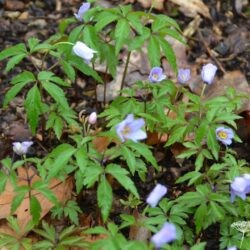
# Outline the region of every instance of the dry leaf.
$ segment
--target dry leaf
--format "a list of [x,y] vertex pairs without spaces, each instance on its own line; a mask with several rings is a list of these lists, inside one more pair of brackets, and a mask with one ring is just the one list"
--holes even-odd
[[[49,187],[53,193],[54,193],[58,200],[62,202],[69,199],[71,196],[71,192],[73,188],[72,178],[69,177],[63,181],[56,179],[52,179],[50,182]],[[0,219],[5,218],[10,215],[11,202],[16,195],[13,187],[10,182],[7,182],[5,190],[0,196]],[[14,213],[17,217],[17,219],[22,230],[24,229],[27,224],[31,219],[31,216],[29,210],[29,199],[27,195],[18,208]],[[54,205],[46,198],[40,193],[36,191],[32,191],[32,195],[34,195],[39,201],[42,207],[41,218],[43,218],[50,210]],[[27,181],[25,180],[27,176],[27,172],[24,168],[20,167],[18,171],[20,182],[19,180],[17,186],[27,185]],[[36,175],[36,173],[33,168],[29,168],[28,174],[30,176],[34,175],[31,184],[40,179],[40,177]]]
[[194,17],[198,14],[200,14],[207,18],[211,19],[211,18],[208,7],[204,4],[202,0],[170,0],[171,2],[180,6],[179,9],[183,14],[189,17]]

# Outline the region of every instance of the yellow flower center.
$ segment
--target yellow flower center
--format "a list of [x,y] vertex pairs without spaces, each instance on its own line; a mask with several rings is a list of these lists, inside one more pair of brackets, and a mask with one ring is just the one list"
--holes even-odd
[[228,138],[228,134],[224,131],[219,131],[217,134],[219,138],[223,139],[227,139]]
[[122,131],[123,136],[124,135],[127,135],[131,133],[131,130],[129,126],[125,126]]
[[153,74],[152,77],[154,80],[158,80],[158,74]]

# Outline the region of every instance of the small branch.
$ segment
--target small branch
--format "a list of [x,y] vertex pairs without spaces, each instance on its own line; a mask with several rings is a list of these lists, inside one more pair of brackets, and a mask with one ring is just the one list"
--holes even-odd
[[203,44],[206,50],[209,55],[216,63],[222,72],[225,74],[226,72],[224,68],[220,62],[213,54],[211,50],[207,44],[207,43],[204,38],[202,34],[199,29],[197,31],[201,41],[202,41]]

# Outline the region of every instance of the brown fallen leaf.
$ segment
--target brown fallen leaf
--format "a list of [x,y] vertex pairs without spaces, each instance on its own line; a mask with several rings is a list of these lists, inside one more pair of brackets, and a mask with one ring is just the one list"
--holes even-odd
[[163,10],[164,6],[164,0],[125,0],[124,3],[125,4],[131,3],[138,2],[142,5],[143,8],[150,8],[153,2],[153,8],[159,10]]
[[205,17],[211,19],[211,16],[208,7],[204,4],[202,0],[170,0],[171,2],[180,6],[179,9],[183,14],[189,17],[194,17],[198,14],[200,14]]
[[[52,179],[49,184],[49,188],[54,194],[57,197],[58,201],[62,202],[67,200],[71,197],[71,193],[73,188],[72,178],[69,177],[63,181],[56,179]],[[16,195],[14,188],[10,182],[7,182],[4,192],[0,194],[0,219],[5,218],[10,215],[11,207],[11,203]],[[19,224],[21,228],[22,232],[27,224],[31,219],[30,211],[28,193],[18,208],[14,213],[16,216]],[[45,197],[40,193],[36,191],[32,191],[31,194],[35,196],[40,203],[42,208],[41,217],[42,218],[47,214],[54,205]],[[20,179],[17,184],[19,186],[24,185],[28,185],[26,180],[27,174],[26,170],[22,167],[18,168],[18,172]],[[32,179],[31,184],[40,179],[40,177],[36,175],[36,173],[33,168],[29,168],[28,175],[30,176],[35,175]]]

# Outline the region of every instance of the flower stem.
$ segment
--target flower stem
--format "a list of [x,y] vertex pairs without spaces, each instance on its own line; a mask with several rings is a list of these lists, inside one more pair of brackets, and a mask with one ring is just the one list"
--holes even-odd
[[[125,66],[122,78],[121,86],[120,91],[124,88],[125,80],[125,79],[127,72],[129,62],[131,54],[131,51],[129,51],[127,57]],[[121,96],[121,91],[120,94]]]

